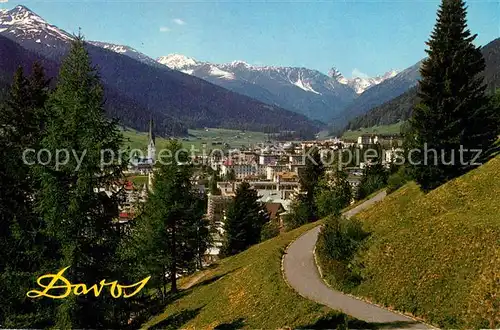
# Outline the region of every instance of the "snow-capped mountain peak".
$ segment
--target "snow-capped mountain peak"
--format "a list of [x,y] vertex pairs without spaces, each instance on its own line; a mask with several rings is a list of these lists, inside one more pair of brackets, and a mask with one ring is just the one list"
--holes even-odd
[[202,64],[201,63],[192,58],[179,54],[168,54],[170,55],[160,57],[156,60],[160,63],[167,66],[172,69],[179,70],[188,69],[192,66],[196,66],[200,64]]
[[7,36],[26,40],[31,39],[38,43],[44,43],[45,39],[50,39],[50,37],[65,41],[72,40],[73,36],[66,32],[47,22],[41,17],[24,6],[19,5],[10,10],[4,10],[0,12],[0,32]]
[[277,105],[306,115],[312,118],[327,121],[337,112],[356,97],[356,93],[350,86],[346,86],[318,71],[301,67],[269,66],[258,66],[239,60],[221,64],[195,60],[186,56],[177,54],[170,55],[158,58],[159,62],[173,69],[192,75],[236,92],[259,100],[272,105]]
[[389,79],[395,76],[401,72],[401,70],[398,70],[392,69],[390,70],[383,75],[382,77],[384,80]]
[[[10,10],[0,10],[0,34],[24,45],[31,50],[33,48],[38,50],[41,47],[49,47],[55,51],[51,56],[65,51],[68,46],[68,42],[74,40],[74,36],[61,29],[56,26],[50,24],[41,17],[26,7],[20,5]],[[88,41],[89,44],[131,57],[147,64],[165,68],[153,59],[138,51],[128,46],[96,41]]]
[[[397,75],[400,71],[392,69],[381,76],[371,77],[354,77],[350,79],[346,79],[344,76],[340,75],[336,76],[337,81],[343,84],[348,85],[354,89],[357,94],[361,94],[368,89],[374,86],[379,84],[388,79],[392,78]],[[329,70],[331,71],[335,69]]]
[[234,67],[242,66],[243,67],[248,68],[252,67],[251,65],[244,61],[240,60],[235,60],[237,61],[232,61],[230,65]]
[[153,59],[133,48],[129,46],[111,43],[96,41],[89,41],[88,43],[120,54],[125,55],[140,61],[147,64],[157,66],[161,65]]
[[110,43],[101,42],[97,41],[90,41],[89,43],[93,44],[93,45],[101,47],[105,49],[108,49],[117,53],[125,53],[128,51],[132,51],[137,52],[136,50],[132,48],[127,46]]

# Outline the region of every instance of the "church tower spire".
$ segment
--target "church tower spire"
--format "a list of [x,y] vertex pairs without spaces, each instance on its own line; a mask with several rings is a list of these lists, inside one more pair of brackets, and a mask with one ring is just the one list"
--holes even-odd
[[151,143],[151,141],[154,145],[155,143],[155,135],[153,129],[153,121],[154,120],[150,119],[149,124],[149,143]]
[[155,136],[153,128],[153,121],[154,120],[150,119],[149,124],[149,134],[148,153],[148,160],[152,163],[156,162],[155,161],[156,148],[155,147]]

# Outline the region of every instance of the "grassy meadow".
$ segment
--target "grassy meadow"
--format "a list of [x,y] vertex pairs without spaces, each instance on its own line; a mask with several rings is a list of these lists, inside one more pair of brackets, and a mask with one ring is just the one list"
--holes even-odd
[[[500,171],[500,156],[481,167],[436,189],[426,195],[421,192],[415,183],[408,184],[389,196],[383,201],[356,216],[363,224],[365,230],[371,233],[365,247],[358,255],[356,261],[363,266],[361,284],[349,292],[383,305],[389,306],[401,311],[410,313],[440,327],[449,328],[500,328],[500,182],[497,178]],[[335,279],[327,274],[325,279],[335,286]]]
[[367,134],[399,134],[402,126],[402,122],[390,125],[377,126],[366,128],[361,128],[357,130],[353,131],[347,131],[343,134],[342,139],[351,140],[356,140],[360,135]]
[[[223,144],[227,143],[230,148],[238,148],[245,147],[266,141],[267,137],[265,133],[259,132],[235,130],[214,128],[189,130],[189,136],[183,138],[179,138],[185,148],[189,150],[193,147],[199,150],[206,149],[208,151],[215,148],[223,148]],[[144,132],[138,132],[134,130],[126,129],[122,131],[127,144],[125,145],[133,149],[147,150],[147,145],[149,141],[148,133]],[[169,140],[161,137],[156,137],[156,147],[157,151],[165,148]],[[212,143],[221,143],[221,144],[215,145]]]
[[[281,267],[281,260],[285,247],[296,238],[320,223],[313,223],[302,227],[257,245],[235,256],[221,260],[217,266],[190,276],[197,282],[191,288],[181,291],[180,298],[167,306],[163,312],[149,320],[144,326],[146,328],[171,329],[275,329],[287,327],[296,328],[336,328],[347,323],[350,327],[363,328],[373,328],[368,324],[350,318],[341,313],[303,298],[287,285],[282,276]],[[189,283],[190,278],[182,280]]]

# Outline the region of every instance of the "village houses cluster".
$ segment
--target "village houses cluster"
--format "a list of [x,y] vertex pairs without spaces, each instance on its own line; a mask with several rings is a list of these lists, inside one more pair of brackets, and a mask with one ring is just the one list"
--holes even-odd
[[[356,140],[343,140],[336,138],[325,140],[282,142],[273,142],[269,141],[249,147],[238,149],[215,149],[207,156],[195,156],[198,161],[216,171],[221,179],[217,184],[221,194],[215,195],[209,193],[207,176],[200,169],[193,178],[194,186],[202,192],[208,195],[206,215],[214,230],[214,242],[207,254],[216,259],[222,244],[225,210],[234,196],[237,188],[243,182],[248,182],[252,188],[256,190],[269,215],[271,220],[276,221],[283,227],[283,217],[289,210],[292,202],[297,195],[302,193],[299,180],[299,172],[304,168],[308,150],[312,147],[317,147],[322,157],[328,157],[329,153],[345,150],[362,150],[374,145],[383,146],[382,163],[388,166],[393,159],[395,152],[401,151],[399,137],[391,135],[362,135]],[[126,174],[128,179],[123,186],[123,197],[120,209],[120,222],[126,222],[133,219],[137,206],[145,201],[149,192],[154,189],[154,181],[156,146],[154,134],[150,128],[147,158],[137,159],[129,164]],[[348,172],[348,180],[355,191],[363,175],[363,168],[368,164],[360,162],[354,166],[347,166],[343,169]],[[327,167],[327,171],[333,170]]]

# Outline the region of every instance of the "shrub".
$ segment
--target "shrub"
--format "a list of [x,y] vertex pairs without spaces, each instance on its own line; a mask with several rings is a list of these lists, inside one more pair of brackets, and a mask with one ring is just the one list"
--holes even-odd
[[321,266],[326,274],[328,274],[331,284],[340,289],[345,290],[349,290],[360,283],[361,279],[359,270],[360,266],[353,260],[356,253],[361,247],[364,241],[370,235],[363,230],[360,222],[356,220],[351,220],[337,216],[332,216],[326,220],[326,222],[319,235],[317,246],[317,253]]
[[387,193],[389,194],[397,190],[407,183],[410,179],[409,175],[408,175],[406,167],[402,166],[401,166],[396,173],[393,174],[389,177],[387,185]]
[[261,242],[265,241],[274,237],[278,236],[280,232],[279,226],[277,222],[272,220],[263,225],[261,232]]
[[386,169],[379,163],[367,166],[364,172],[363,178],[362,178],[358,187],[356,199],[361,200],[367,197],[371,194],[383,188],[387,185],[388,175]]
[[284,216],[284,222],[286,231],[292,230],[301,226],[309,222],[309,218],[310,212],[309,206],[306,200],[303,196],[299,196],[292,204],[289,213]]

